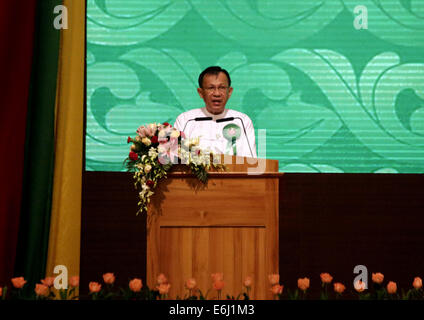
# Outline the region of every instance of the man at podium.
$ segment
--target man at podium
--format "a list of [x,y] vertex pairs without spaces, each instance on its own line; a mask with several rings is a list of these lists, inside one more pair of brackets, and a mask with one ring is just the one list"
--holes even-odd
[[225,154],[257,158],[254,128],[251,120],[246,114],[233,110],[224,108],[233,91],[229,74],[226,70],[218,66],[211,66],[202,71],[199,76],[198,81],[199,86],[197,90],[199,96],[206,102],[204,107],[191,110],[183,113],[178,116],[174,124],[176,129],[184,132],[187,137],[194,138],[199,138],[199,146],[203,149],[208,149],[217,154]]

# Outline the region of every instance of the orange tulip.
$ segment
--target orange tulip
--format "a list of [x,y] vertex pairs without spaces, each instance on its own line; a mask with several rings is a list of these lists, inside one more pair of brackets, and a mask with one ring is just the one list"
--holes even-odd
[[381,273],[372,273],[372,281],[375,283],[380,284],[382,283],[384,279],[384,275]]
[[160,287],[161,284],[166,284],[168,281],[166,277],[162,272],[157,278],[157,283]]
[[223,281],[223,273],[213,273],[215,274],[211,274],[211,277],[213,282],[218,281]]
[[276,284],[272,286],[270,290],[271,290],[272,294],[275,295],[281,294],[283,291],[284,286],[282,285]]
[[101,289],[101,284],[100,284],[96,282],[90,282],[89,285],[89,289],[91,293],[96,293],[100,291]]
[[252,285],[253,281],[252,277],[248,276],[247,276],[244,281],[244,283],[243,283],[246,288],[250,288]]
[[272,274],[268,275],[269,282],[271,286],[276,285],[274,284],[279,284],[280,279],[280,275],[278,274]]
[[171,286],[170,284],[166,283],[167,284],[163,283],[158,286],[157,287],[158,290],[161,295],[169,294],[168,293]]
[[42,297],[47,297],[49,294],[49,287],[47,285],[41,284],[36,284],[35,291],[36,295]]
[[364,282],[360,280],[359,280],[355,282],[354,285],[355,290],[359,293],[363,292],[365,289],[365,282]]
[[12,278],[11,281],[13,286],[18,289],[23,288],[23,287],[27,281],[22,277],[14,277],[16,278]]
[[302,278],[298,279],[298,288],[302,290],[302,291],[306,291],[309,288],[310,284],[310,279],[306,277],[304,278]]
[[78,287],[79,285],[79,276],[72,276],[69,280],[69,285],[72,287]]
[[45,279],[41,280],[41,283],[47,286],[48,287],[52,287],[54,283],[55,277],[46,277]]
[[188,279],[187,279],[185,283],[185,287],[190,290],[194,289],[196,286],[196,280],[194,278],[190,278]]
[[418,290],[418,289],[422,288],[422,279],[419,277],[415,277],[413,283],[413,287]]
[[115,277],[113,273],[107,273],[103,274],[103,279],[106,284],[113,284],[115,281]]
[[325,283],[331,283],[331,282],[333,279],[333,277],[328,273],[321,273],[320,276],[322,282]]
[[334,291],[337,293],[342,294],[345,290],[346,289],[344,285],[341,283],[334,283]]
[[390,281],[387,285],[387,292],[390,294],[395,294],[397,290],[397,284],[394,282]]
[[213,288],[218,291],[222,290],[223,289],[225,285],[224,281],[220,280],[216,280],[218,281],[214,281],[213,284]]
[[142,288],[142,280],[137,278],[133,278],[129,283],[129,287],[131,291],[136,292],[140,292]]

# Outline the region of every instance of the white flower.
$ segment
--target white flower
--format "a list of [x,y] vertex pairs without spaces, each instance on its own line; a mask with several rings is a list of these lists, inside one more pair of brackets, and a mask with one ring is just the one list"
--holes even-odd
[[144,167],[144,171],[145,173],[149,173],[151,171],[152,167],[150,164],[148,164]]
[[167,149],[165,148],[167,147],[162,144],[161,143],[158,147],[158,153],[166,153]]
[[158,153],[155,147],[151,147],[148,152],[149,157],[153,160],[157,157]]
[[180,132],[177,130],[173,130],[171,134],[171,137],[174,138],[178,138],[180,136]]
[[166,137],[166,131],[164,130],[160,130],[158,136],[159,138],[163,138]]

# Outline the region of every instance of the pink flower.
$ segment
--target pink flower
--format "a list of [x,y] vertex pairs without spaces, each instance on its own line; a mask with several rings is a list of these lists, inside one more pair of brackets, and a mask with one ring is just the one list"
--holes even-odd
[[113,284],[115,281],[115,277],[113,273],[107,273],[103,274],[103,279],[106,284]]
[[12,278],[11,281],[13,286],[18,289],[23,288],[23,287],[27,281],[22,277],[14,277],[16,278]]
[[152,137],[154,133],[151,127],[148,126],[145,131],[146,132],[146,136],[148,137]]
[[140,138],[142,138],[146,137],[146,128],[144,126],[140,126],[136,131],[136,132]]
[[41,284],[36,284],[35,291],[36,295],[38,296],[47,297],[49,294],[49,287],[47,285]]
[[89,289],[91,293],[96,293],[100,291],[101,289],[101,284],[100,284],[96,282],[90,282],[89,285]]
[[41,280],[41,283],[47,286],[48,287],[52,287],[54,283],[55,277],[46,277],[45,279]]
[[175,164],[175,159],[179,159],[178,139],[171,139],[168,141],[159,139],[159,143],[160,141],[162,143],[158,149],[159,155],[159,159],[163,159],[161,163],[166,164],[170,162]]
[[69,280],[69,285],[72,287],[78,287],[79,285],[79,276],[72,276]]
[[136,292],[140,292],[142,288],[142,280],[137,278],[133,278],[129,283],[129,287],[131,291]]

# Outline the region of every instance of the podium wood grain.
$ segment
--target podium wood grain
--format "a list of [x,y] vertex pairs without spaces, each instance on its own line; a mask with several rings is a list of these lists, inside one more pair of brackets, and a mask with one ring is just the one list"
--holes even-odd
[[[243,290],[243,281],[247,275],[253,278],[251,297],[255,299],[271,299],[268,284],[268,274],[279,272],[278,257],[278,216],[279,212],[278,203],[278,162],[273,160],[261,160],[266,162],[266,170],[263,175],[258,174],[252,175],[246,172],[256,165],[240,164],[227,165],[229,171],[211,173],[208,183],[204,186],[192,175],[178,171],[169,174],[168,178],[160,184],[149,208],[149,216],[147,224],[147,280],[150,287],[156,286],[156,278],[161,272],[167,276],[171,285],[170,298],[183,297],[187,292],[184,288],[185,280],[192,277],[196,279],[199,289],[205,294],[212,286],[211,274],[220,272],[224,274],[225,287],[222,291],[223,299],[227,294],[235,296]],[[216,297],[216,291],[211,290],[207,298]],[[242,159],[233,157],[233,163]]]

